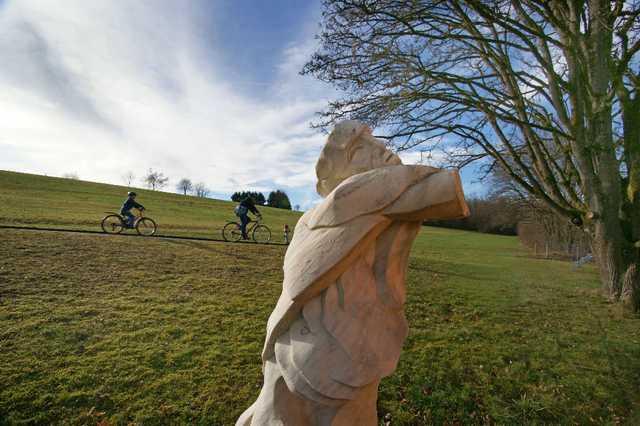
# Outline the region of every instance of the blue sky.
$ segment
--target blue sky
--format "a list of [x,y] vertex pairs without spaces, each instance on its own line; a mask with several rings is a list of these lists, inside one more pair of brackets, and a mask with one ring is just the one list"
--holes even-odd
[[[81,179],[123,184],[122,175],[132,170],[139,180],[149,167],[164,172],[171,180],[169,191],[182,176],[207,185],[219,199],[236,190],[257,190],[265,192],[278,188],[288,191],[293,203],[309,208],[316,201],[314,167],[325,136],[308,127],[315,114],[336,94],[332,88],[297,73],[316,46],[315,36],[321,11],[319,1],[175,0],[64,0],[0,0],[0,112],[0,169],[61,176],[66,173],[77,173]],[[463,173],[467,193],[481,191],[469,172]],[[402,154],[406,163],[416,163],[419,153]]]

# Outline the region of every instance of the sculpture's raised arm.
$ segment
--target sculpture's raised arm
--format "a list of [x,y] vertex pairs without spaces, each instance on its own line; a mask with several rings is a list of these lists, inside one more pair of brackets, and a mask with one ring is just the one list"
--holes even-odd
[[[461,182],[458,172],[454,170],[435,169],[425,166],[394,166],[398,167],[410,167],[415,168],[418,174],[424,174],[423,178],[408,188],[401,196],[385,209],[383,213],[395,220],[415,221],[452,219],[463,218],[469,215],[469,211],[464,199]],[[432,173],[420,172],[420,169],[428,169]]]

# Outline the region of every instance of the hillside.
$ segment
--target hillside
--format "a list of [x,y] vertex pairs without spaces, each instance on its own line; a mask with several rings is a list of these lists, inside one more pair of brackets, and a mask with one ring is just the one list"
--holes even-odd
[[[130,188],[120,186],[13,172],[0,171],[0,224],[57,227],[63,228],[100,230],[100,222],[106,211],[118,211]],[[184,235],[219,238],[222,226],[229,220],[236,220],[233,211],[235,203],[226,201],[134,188],[138,195],[138,201],[147,208],[147,214],[158,223],[158,235]],[[265,222],[272,230],[274,239],[280,241],[284,224],[288,224],[292,229],[301,213],[266,207],[260,207]]]

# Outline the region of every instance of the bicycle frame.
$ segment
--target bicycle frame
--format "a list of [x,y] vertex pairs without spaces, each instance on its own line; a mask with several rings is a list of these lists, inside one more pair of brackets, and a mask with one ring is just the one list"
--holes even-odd
[[251,218],[247,224],[247,230],[246,228],[247,234],[253,231],[256,226],[258,226],[259,223],[260,225],[261,219],[255,220],[251,220]]
[[[137,210],[137,214],[134,215],[134,219],[133,222],[130,227],[134,229],[138,221],[144,217],[144,211],[139,209],[135,209]],[[124,225],[125,224],[126,225],[128,221],[127,217],[119,213],[117,213],[120,217]]]

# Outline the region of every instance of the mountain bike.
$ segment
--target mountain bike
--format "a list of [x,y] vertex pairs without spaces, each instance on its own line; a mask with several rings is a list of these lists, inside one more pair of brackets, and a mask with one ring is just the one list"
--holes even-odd
[[139,235],[146,236],[150,236],[154,235],[157,229],[156,223],[150,217],[145,217],[143,211],[139,210],[132,226],[127,225],[127,218],[115,212],[105,212],[108,214],[102,220],[101,225],[103,232],[110,234],[119,234],[125,229],[136,229]]
[[[271,239],[271,230],[265,225],[261,224],[261,217],[256,220],[251,220],[247,225],[246,232],[247,230],[247,235],[251,235],[252,240],[257,243],[268,243]],[[222,230],[222,236],[225,241],[236,242],[242,239],[241,224],[233,221],[226,223]]]

